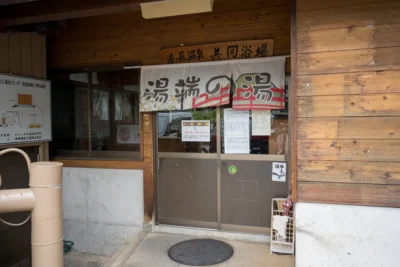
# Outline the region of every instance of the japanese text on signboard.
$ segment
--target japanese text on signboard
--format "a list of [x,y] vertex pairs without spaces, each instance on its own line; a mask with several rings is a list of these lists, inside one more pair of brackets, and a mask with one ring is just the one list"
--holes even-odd
[[232,97],[233,108],[240,109],[262,109],[260,110],[280,109],[284,109],[284,58],[272,58],[262,60],[230,61],[215,63],[209,63],[177,65],[172,65],[163,69],[160,67],[145,67],[142,69],[141,90],[141,111],[170,110],[179,110],[208,107],[228,104]]
[[241,59],[256,58],[272,56],[274,41],[273,39],[265,39],[263,40],[254,40],[208,44],[200,45],[169,48],[161,49],[160,55],[164,62],[168,64],[185,63],[202,62],[235,59]]

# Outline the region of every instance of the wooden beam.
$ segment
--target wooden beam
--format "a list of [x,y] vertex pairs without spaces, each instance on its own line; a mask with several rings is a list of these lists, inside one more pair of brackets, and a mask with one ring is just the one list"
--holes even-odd
[[105,38],[107,33],[114,31],[112,36],[116,37],[116,32],[123,36],[132,32],[133,28],[135,34],[156,33],[162,32],[185,31],[186,34],[200,29],[218,27],[247,24],[252,23],[263,24],[267,27],[278,22],[280,26],[286,25],[289,30],[290,11],[288,6],[273,7],[234,11],[218,13],[214,12],[152,20],[145,20],[142,16],[140,11],[114,14],[104,16],[76,19],[67,22],[68,27],[63,30],[62,36],[57,36],[58,39],[77,39],[82,40],[96,38]]
[[350,117],[342,118],[344,117],[332,118],[301,118],[297,120],[298,130],[298,138],[301,139],[377,139],[400,139],[400,116],[394,117]]
[[368,72],[346,73],[322,75],[313,75],[299,76],[297,90],[298,96],[311,96],[334,95],[368,94],[387,93],[400,93],[400,70],[388,70],[386,71],[374,71]]
[[298,163],[299,182],[310,182],[341,183],[388,184],[395,184],[400,185],[400,164],[397,162],[373,162],[351,161],[316,161],[300,160]]
[[318,139],[309,139],[307,140],[298,140],[297,144],[298,154],[298,159],[311,160],[338,161],[356,161],[398,162],[400,158],[400,140],[384,140],[362,139],[343,140],[339,139],[324,140]]
[[355,50],[340,51],[328,52],[322,52],[307,54],[298,54],[298,72],[300,75],[337,73],[355,72],[366,71],[376,71],[396,69],[400,69],[400,47],[390,47],[386,48],[367,49]]
[[25,76],[32,76],[32,37],[31,39],[32,34],[30,33],[21,33],[21,74]]
[[14,33],[9,35],[9,72],[12,74],[16,75],[20,75],[21,73],[21,33]]
[[298,186],[298,200],[304,202],[322,203],[345,204],[379,206],[400,207],[400,185],[385,185],[363,184],[332,183],[307,182],[301,182]]
[[316,96],[310,97],[299,97],[298,102],[298,117],[338,117],[342,116],[349,117],[354,117],[387,116],[400,116],[400,94],[396,93],[389,93],[387,94],[377,94],[355,95]]
[[[139,25],[128,25],[116,26],[116,28],[107,28],[102,32],[93,32],[89,28],[86,32],[87,36],[70,34],[70,38],[65,38],[56,36],[52,41],[52,45],[56,47],[60,54],[78,52],[92,52],[94,49],[98,51],[108,51],[111,47],[117,49],[124,49],[153,46],[166,47],[172,47],[184,45],[192,45],[248,40],[267,39],[271,38],[275,39],[276,48],[290,50],[290,40],[289,36],[290,24],[284,25],[279,22],[273,24],[263,23],[259,24],[257,23],[199,28],[199,24],[195,23],[191,24],[192,30],[190,28],[174,30],[174,19],[170,19],[170,31],[159,31],[160,28],[167,28],[162,26],[164,23],[149,23],[144,22]],[[61,36],[65,33],[71,33],[67,27],[66,31],[61,31]],[[155,25],[151,27],[147,28],[147,25]],[[271,36],[265,38],[263,36]]]
[[121,5],[105,7],[95,8],[83,10],[66,12],[62,13],[48,14],[17,18],[6,20],[4,23],[5,26],[12,26],[28,24],[39,23],[43,22],[63,20],[77,18],[92,16],[102,15],[132,11],[141,9],[139,4],[128,4],[126,5]]
[[378,25],[347,28],[331,29],[316,31],[311,31],[303,32],[298,34],[298,52],[301,53],[324,52],[360,49],[381,48],[396,46],[400,45],[400,24],[386,24],[384,25]]
[[1,56],[0,65],[0,72],[5,73],[9,72],[9,34],[4,34],[0,33],[0,58]]
[[0,15],[3,19],[1,24],[8,26],[12,26],[28,24],[62,20],[92,16],[104,15],[109,14],[140,10],[140,3],[145,2],[151,2],[156,0],[118,0],[110,1],[106,0],[98,1],[78,0],[59,1],[44,0],[40,1],[7,6],[2,8]]
[[354,5],[361,5],[377,3],[382,2],[387,2],[387,0],[351,0],[353,1],[345,0],[327,1],[315,0],[298,0],[298,10],[301,11],[309,10],[324,9],[339,7]]
[[[400,23],[400,16],[398,16],[400,5],[400,1],[387,1],[382,3],[378,3],[355,5],[349,1],[349,6],[332,8],[325,8],[316,10],[302,11],[298,13],[298,32],[339,28],[347,28],[350,30],[355,27],[373,25]],[[319,2],[324,6],[326,1]]]
[[297,100],[297,85],[298,81],[297,72],[297,14],[297,0],[292,0],[291,3],[291,81],[289,93],[290,93],[289,101],[289,126],[290,146],[291,148],[289,153],[290,157],[289,168],[291,180],[291,184],[292,196],[293,201],[297,201],[297,160],[297,119],[298,115]]

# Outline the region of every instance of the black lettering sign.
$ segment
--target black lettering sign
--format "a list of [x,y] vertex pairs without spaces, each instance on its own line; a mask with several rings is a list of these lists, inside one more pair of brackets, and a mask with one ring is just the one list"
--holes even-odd
[[238,47],[237,45],[235,46],[228,46],[227,50],[227,54],[228,58],[237,58],[238,52]]
[[220,49],[221,48],[217,47],[215,48],[214,49],[214,54],[211,56],[210,56],[213,61],[217,59],[220,60],[222,59],[219,57],[223,55],[220,53]]
[[246,46],[248,45],[243,45],[242,50],[241,58],[247,58],[251,57],[252,52],[251,47],[250,45]]
[[263,44],[262,45],[257,47],[256,53],[255,57],[266,57],[268,52],[267,48],[267,44],[265,43]]

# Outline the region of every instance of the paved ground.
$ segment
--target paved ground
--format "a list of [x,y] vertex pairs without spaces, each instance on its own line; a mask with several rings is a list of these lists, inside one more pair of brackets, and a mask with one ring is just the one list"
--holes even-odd
[[98,256],[94,255],[76,252],[77,251],[72,250],[72,251],[65,254],[64,255],[64,267],[98,267],[103,266],[108,259],[107,257]]
[[[182,267],[187,265],[177,264],[168,258],[167,251],[171,246],[177,243],[189,239],[196,237],[189,237],[191,236],[155,233],[149,233],[144,239],[125,263],[122,267]],[[224,267],[294,267],[294,257],[288,256],[270,254],[268,245],[255,243],[232,241],[223,240],[232,245],[235,251],[233,257],[229,260],[221,264],[213,266]]]

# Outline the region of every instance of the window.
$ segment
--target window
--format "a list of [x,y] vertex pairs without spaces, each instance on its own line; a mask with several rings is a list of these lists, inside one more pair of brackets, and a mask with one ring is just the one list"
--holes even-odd
[[[248,140],[250,149],[249,154],[257,154],[280,155],[286,155],[288,152],[288,116],[286,112],[281,112],[285,110],[275,110],[271,112],[270,122],[271,126],[270,135],[257,135],[253,133],[253,129],[252,125],[253,121],[253,115],[254,111],[248,111],[249,123],[249,138]],[[222,154],[225,154],[224,148],[225,144],[224,139],[224,135],[225,131],[224,126],[224,109],[221,109],[221,144]]]
[[[216,108],[204,108],[206,109],[190,110],[181,111],[161,112],[158,113],[158,152],[176,152],[199,153],[216,153]],[[210,142],[182,142],[182,121],[210,121]]]
[[70,157],[112,159],[125,159],[140,158],[140,140],[139,89],[140,71],[136,69],[105,71],[82,73],[65,73],[55,75],[52,80],[52,106],[53,140],[50,144],[50,157]]

